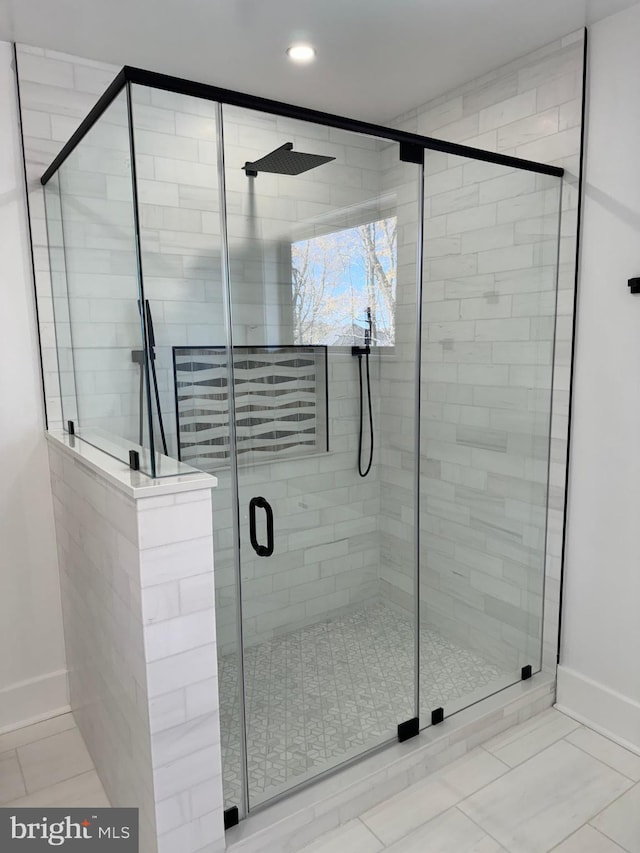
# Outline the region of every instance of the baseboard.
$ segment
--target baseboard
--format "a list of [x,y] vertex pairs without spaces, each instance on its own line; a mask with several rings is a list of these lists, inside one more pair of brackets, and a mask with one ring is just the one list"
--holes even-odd
[[67,673],[65,669],[13,684],[0,690],[0,734],[56,716],[70,711]]
[[559,666],[557,673],[557,689],[556,708],[626,748],[640,754],[640,705],[627,697],[564,666]]

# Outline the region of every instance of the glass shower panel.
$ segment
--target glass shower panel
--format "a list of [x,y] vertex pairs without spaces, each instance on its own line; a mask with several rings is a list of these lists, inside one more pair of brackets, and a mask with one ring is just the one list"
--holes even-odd
[[[140,390],[131,351],[142,350],[142,335],[138,303],[138,270],[136,257],[132,182],[126,97],[124,91],[113,102],[64,162],[58,171],[61,234],[64,250],[64,267],[52,262],[57,335],[61,343],[72,349],[74,383],[64,379],[68,394],[63,402],[65,422],[73,419],[76,433],[90,443],[124,461],[129,461],[129,450],[139,444],[136,417]],[[55,208],[54,187],[48,191],[48,212]],[[66,290],[61,279],[66,274]],[[67,361],[63,347],[59,353]],[[75,385],[75,401],[71,396]]]
[[445,717],[521,679],[523,666],[539,671],[541,655],[554,327],[556,304],[560,179],[438,152],[426,152],[423,285],[420,488],[420,544],[421,719],[427,722],[432,711],[443,707]]
[[77,401],[71,332],[70,304],[68,295],[60,189],[60,176],[57,172],[44,187],[49,263],[52,291],[58,372],[60,388],[62,416],[65,426],[71,420],[75,425],[78,421]]
[[[218,476],[218,486],[212,491],[215,565],[215,590],[200,586],[201,598],[185,606],[185,612],[208,605],[215,592],[220,692],[238,697],[241,669],[238,636],[235,556],[232,511],[232,469],[230,463],[230,415],[227,393],[228,356],[225,299],[222,269],[217,103],[189,96],[135,85],[131,89],[140,225],[141,260],[147,316],[153,330],[151,385],[151,405],[156,449],[165,455]],[[243,722],[238,706],[221,710],[224,794],[228,806],[241,805],[243,766],[241,727]],[[197,585],[197,575],[189,582]]]
[[[416,269],[420,167],[399,161],[399,145],[367,136],[224,105],[225,168],[233,346],[233,387],[238,473],[249,805],[255,806],[397,736],[397,725],[415,716],[415,554],[413,549],[415,445]],[[221,682],[221,709],[227,717],[239,712],[238,697]],[[373,452],[370,466],[370,416],[373,423]]]

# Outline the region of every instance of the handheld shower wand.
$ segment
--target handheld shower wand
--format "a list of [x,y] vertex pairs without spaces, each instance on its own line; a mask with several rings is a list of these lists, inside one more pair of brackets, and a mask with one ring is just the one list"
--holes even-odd
[[[360,410],[358,453],[358,470],[361,477],[366,477],[372,468],[374,445],[374,430],[372,408],[369,360],[373,327],[371,306],[366,307],[366,325],[364,331],[364,346],[352,346],[352,355],[358,357],[359,385]],[[364,422],[364,409],[362,363],[363,355],[365,359],[369,423],[370,441],[369,455],[366,467],[363,465],[362,454]]]

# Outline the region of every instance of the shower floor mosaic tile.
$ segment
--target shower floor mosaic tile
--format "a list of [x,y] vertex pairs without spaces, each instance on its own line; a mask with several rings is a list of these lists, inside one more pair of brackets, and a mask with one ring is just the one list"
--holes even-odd
[[[396,725],[414,715],[414,623],[406,614],[382,602],[375,602],[352,612],[299,629],[246,649],[245,656],[248,768],[251,805],[263,801],[396,735]],[[503,687],[516,678],[472,650],[448,640],[431,627],[421,627],[421,708],[428,709],[444,706],[447,713]],[[236,655],[221,658],[219,666],[224,789],[227,807],[239,803],[241,782],[240,709]]]

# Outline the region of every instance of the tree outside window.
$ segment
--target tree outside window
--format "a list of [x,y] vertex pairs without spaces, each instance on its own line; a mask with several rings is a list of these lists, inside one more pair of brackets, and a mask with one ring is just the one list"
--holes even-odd
[[367,308],[371,308],[372,322],[372,345],[377,346],[393,346],[395,338],[395,303],[397,268],[397,218],[391,217],[297,242],[292,245],[292,293],[294,313],[295,344],[349,346],[362,343],[367,325]]

